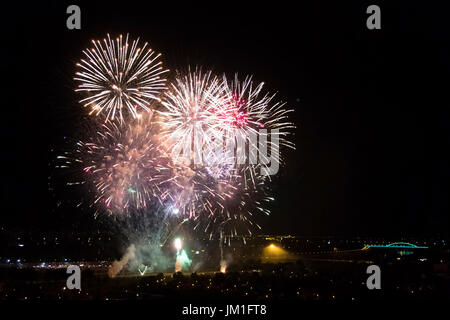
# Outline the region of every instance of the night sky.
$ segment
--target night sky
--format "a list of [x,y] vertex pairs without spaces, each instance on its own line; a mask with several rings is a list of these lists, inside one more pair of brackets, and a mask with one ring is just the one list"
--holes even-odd
[[[129,33],[148,42],[155,51],[162,53],[165,66],[173,70],[199,65],[219,73],[253,75],[256,81],[265,81],[265,87],[294,109],[296,151],[286,151],[286,161],[274,183],[273,216],[263,221],[265,233],[312,235],[429,236],[449,233],[449,119],[448,102],[450,55],[448,19],[445,8],[433,7],[426,1],[363,1],[347,3],[340,1],[300,1],[268,4],[260,1],[250,5],[225,1],[203,5],[169,3],[157,6],[153,0],[135,4],[125,0],[119,5],[56,1],[54,3],[29,5],[19,4],[2,11],[2,44],[0,64],[4,83],[2,87],[1,156],[2,164],[0,225],[35,230],[70,230],[74,224],[81,229],[91,227],[97,221],[74,209],[55,210],[55,200],[48,188],[48,177],[52,174],[51,163],[68,139],[80,136],[82,116],[85,112],[78,103],[80,97],[75,93],[74,70],[83,49],[90,46],[90,39],[101,39],[108,33],[115,35]],[[366,29],[366,7],[371,4],[379,4],[382,14],[382,30]],[[68,30],[66,9],[69,4],[80,4],[82,15],[81,30]]]

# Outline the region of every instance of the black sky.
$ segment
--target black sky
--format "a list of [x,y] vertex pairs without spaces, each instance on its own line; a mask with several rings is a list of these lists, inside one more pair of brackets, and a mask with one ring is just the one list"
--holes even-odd
[[[17,4],[2,12],[1,70],[3,74],[1,140],[2,164],[0,225],[59,230],[70,227],[84,215],[54,210],[54,202],[48,191],[49,164],[64,144],[64,137],[76,137],[80,129],[81,110],[74,92],[74,64],[92,39],[121,33],[139,36],[164,55],[164,63],[172,70],[200,65],[218,72],[251,74],[295,110],[297,151],[287,152],[286,163],[274,184],[273,216],[265,223],[265,231],[306,235],[432,235],[449,232],[449,102],[446,93],[449,89],[449,31],[445,8],[431,6],[427,1],[357,1],[346,3],[339,1],[306,1],[264,3],[260,1],[252,4],[221,2],[214,5],[188,4],[122,1],[120,5],[56,1],[34,5]],[[79,4],[82,12],[82,29],[78,31],[66,29],[66,7],[71,4]],[[366,7],[377,3],[382,9],[382,30],[366,29]],[[96,223],[86,218],[85,224]]]

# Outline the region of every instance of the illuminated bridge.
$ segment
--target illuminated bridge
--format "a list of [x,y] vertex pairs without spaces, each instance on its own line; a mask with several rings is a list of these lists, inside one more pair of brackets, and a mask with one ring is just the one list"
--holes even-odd
[[425,246],[418,246],[410,243],[402,242],[396,242],[386,245],[365,245],[364,248],[386,248],[405,249],[426,249],[429,247]]

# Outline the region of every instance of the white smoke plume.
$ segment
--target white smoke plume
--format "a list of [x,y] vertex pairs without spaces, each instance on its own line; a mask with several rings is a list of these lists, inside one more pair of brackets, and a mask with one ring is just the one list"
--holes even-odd
[[131,244],[127,249],[121,260],[117,261],[117,260],[113,262],[111,266],[108,270],[108,277],[113,278],[122,270],[123,266],[127,264],[130,259],[134,259],[135,257],[135,245]]

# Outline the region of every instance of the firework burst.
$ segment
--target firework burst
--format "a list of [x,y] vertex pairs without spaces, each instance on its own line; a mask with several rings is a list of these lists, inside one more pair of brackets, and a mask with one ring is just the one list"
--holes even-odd
[[108,34],[107,39],[103,39],[104,42],[92,40],[93,48],[84,50],[82,54],[86,57],[76,64],[81,71],[76,72],[75,80],[80,82],[77,90],[84,93],[88,96],[80,101],[86,107],[91,109],[90,114],[105,114],[105,118],[113,120],[117,117],[123,122],[125,109],[134,117],[137,117],[140,111],[150,111],[151,102],[159,99],[158,95],[165,87],[165,79],[161,76],[169,70],[164,70],[159,60],[160,54],[156,54],[149,48],[147,43],[139,48],[139,39],[132,41],[130,46],[128,33],[124,40],[121,34],[114,42]]
[[173,201],[173,205],[180,210],[183,215],[191,219],[204,218],[208,216],[212,217],[217,214],[223,209],[223,203],[234,196],[236,189],[232,182],[232,178],[229,177],[219,178],[210,173],[210,167],[202,166],[196,166],[192,168],[188,166],[178,166],[177,172],[174,179],[177,189],[172,191]]
[[[225,87],[218,77],[213,76],[211,72],[203,73],[200,71],[189,72],[185,77],[177,77],[173,83],[171,83],[162,100],[162,109],[158,111],[161,118],[160,123],[162,130],[162,134],[166,137],[164,142],[173,153],[175,152],[179,153],[186,148],[190,149],[194,147],[188,156],[190,158],[185,160],[192,160],[196,157],[201,157],[202,147],[208,147],[211,143],[221,132],[221,122],[219,116],[216,112],[225,97]],[[194,146],[194,142],[199,144]]]
[[128,124],[107,123],[102,125],[87,142],[77,142],[77,147],[73,155],[61,157],[66,163],[64,167],[80,167],[82,171],[82,180],[80,184],[88,185],[95,196],[90,205],[98,205],[111,213],[119,213],[148,207],[155,203],[162,203],[170,196],[169,192],[171,189],[169,185],[173,175],[170,159],[166,157],[159,147],[159,143],[149,116],[145,116]]
[[255,222],[257,214],[269,215],[268,202],[275,200],[270,195],[270,180],[269,167],[275,166],[277,171],[281,161],[280,147],[296,148],[290,139],[294,126],[289,119],[290,110],[283,103],[275,101],[275,95],[264,92],[264,83],[255,83],[249,75],[241,81],[237,75],[231,80],[198,69],[177,75],[167,88],[163,76],[165,72],[157,55],[146,44],[139,46],[139,39],[129,42],[129,37],[120,36],[114,41],[109,36],[102,41],[93,41],[93,48],[83,51],[85,57],[77,65],[79,69],[74,80],[81,82],[76,90],[87,96],[79,102],[90,108],[90,114],[103,115],[105,122],[88,140],[78,143],[75,152],[71,155],[61,157],[65,167],[79,166],[83,177],[79,183],[90,186],[94,197],[90,204],[99,206],[112,213],[155,211],[170,213],[178,220],[193,222],[195,230],[201,230],[213,236],[218,235],[220,239],[252,234],[252,230],[261,227]]
[[180,210],[183,215],[194,218],[208,214],[212,216],[225,199],[232,197],[235,187],[231,184],[234,173],[234,156],[224,153],[220,155],[214,152],[215,142],[220,141],[219,135],[222,133],[220,115],[216,112],[226,95],[225,88],[221,80],[210,72],[203,73],[197,70],[184,76],[179,76],[171,83],[162,100],[162,107],[158,112],[158,123],[161,128],[161,139],[166,151],[170,153],[177,168],[174,180],[177,187],[173,195],[174,201],[173,206]]
[[256,222],[258,214],[270,215],[270,211],[266,208],[268,203],[275,199],[269,196],[265,179],[260,178],[255,184],[250,187],[246,186],[243,176],[235,178],[233,186],[233,195],[227,198],[219,199],[213,204],[213,208],[205,215],[199,215],[193,219],[194,225],[194,230],[199,230],[208,234],[212,238],[216,236],[221,239],[225,239],[240,236],[251,236],[255,230],[261,229],[260,225]]
[[[261,174],[259,169],[266,167],[270,160],[267,153],[259,154],[261,163],[251,163],[246,151],[254,149],[257,153],[263,136],[272,153],[279,154],[279,144],[293,148],[288,138],[290,129],[294,127],[287,119],[290,110],[284,109],[284,103],[273,103],[274,95],[262,94],[263,84],[254,85],[250,76],[240,83],[237,76],[230,83],[225,76],[220,79],[209,72],[204,74],[195,71],[177,79],[171,84],[162,101],[162,109],[158,111],[162,140],[168,153],[172,154],[173,161],[178,164],[174,180],[177,186],[177,191],[173,193],[174,206],[194,222],[194,229],[201,229],[211,235],[236,236],[243,233],[249,235],[254,227],[260,228],[258,224],[253,222],[254,214],[259,212],[269,216],[270,212],[264,204],[274,199],[268,195],[267,176]],[[276,135],[278,141],[272,142],[271,135]],[[250,138],[251,134],[259,139],[260,143]],[[279,157],[274,157],[275,161],[279,164]],[[241,156],[245,161],[238,160]]]
[[[267,170],[267,166],[271,161],[275,161],[278,167],[280,160],[280,147],[284,146],[295,150],[295,145],[289,139],[292,131],[295,127],[293,123],[289,121],[289,114],[294,110],[285,108],[285,103],[278,102],[274,102],[275,94],[263,93],[263,89],[264,83],[254,84],[251,76],[248,76],[241,82],[236,74],[233,81],[229,81],[224,75],[223,82],[226,87],[226,97],[220,107],[217,111],[221,116],[223,123],[222,129],[225,136],[236,144],[236,154],[246,154],[247,147],[249,159],[253,154],[254,159],[250,159],[243,174],[248,174],[250,179],[253,180],[256,174],[255,170],[263,168]],[[270,159],[267,152],[268,148],[273,153]],[[256,149],[259,156],[259,162],[256,161]],[[240,145],[239,141],[243,141]],[[272,156],[276,153],[276,157]]]

